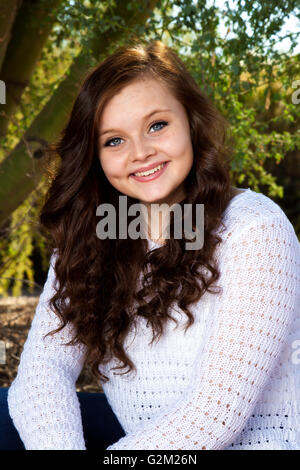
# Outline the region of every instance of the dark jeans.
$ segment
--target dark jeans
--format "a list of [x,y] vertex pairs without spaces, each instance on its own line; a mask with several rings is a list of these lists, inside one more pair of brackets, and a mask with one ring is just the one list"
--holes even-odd
[[[84,435],[87,450],[104,450],[110,445],[118,440],[125,435],[125,433],[108,403],[104,393],[98,393],[76,392],[80,403]],[[7,395],[8,388],[0,388],[0,450],[25,450],[24,445],[20,438],[18,433],[8,412]]]

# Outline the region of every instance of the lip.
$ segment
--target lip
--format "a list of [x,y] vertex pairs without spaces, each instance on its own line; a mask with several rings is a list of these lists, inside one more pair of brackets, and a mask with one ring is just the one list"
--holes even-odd
[[140,172],[144,172],[152,169],[164,163],[166,163],[166,161],[162,161],[160,162],[154,163],[150,165],[147,167],[140,168],[135,170],[135,171],[130,174],[131,177],[134,173]]
[[132,174],[129,176],[139,182],[148,182],[158,178],[164,173],[168,166],[168,164],[171,162],[167,161],[169,162],[161,162],[165,164],[162,169],[161,169],[150,175],[146,176],[136,176]]

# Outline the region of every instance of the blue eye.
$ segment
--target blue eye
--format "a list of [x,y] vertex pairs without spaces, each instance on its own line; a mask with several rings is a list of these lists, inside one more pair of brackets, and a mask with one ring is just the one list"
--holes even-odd
[[[117,146],[120,141],[124,139],[122,139],[117,137],[118,138],[114,138],[107,141],[104,146],[106,147],[109,146],[113,146],[111,147]],[[109,145],[112,143],[116,143],[116,145],[115,144],[113,145]]]
[[165,121],[161,121],[154,123],[150,128],[150,129],[154,129],[154,131],[158,131],[160,130],[167,125],[169,124]]
[[[109,140],[103,145],[106,147],[114,147],[118,146],[122,143],[123,139],[118,137],[116,137],[114,138]],[[164,121],[159,121],[157,122],[156,122],[150,126],[150,129],[153,129],[155,133],[156,132],[160,130],[167,125],[168,125],[168,122]]]

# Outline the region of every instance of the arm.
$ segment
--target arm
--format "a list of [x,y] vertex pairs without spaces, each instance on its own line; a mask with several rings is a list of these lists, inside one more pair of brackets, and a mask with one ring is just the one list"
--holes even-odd
[[35,313],[21,356],[17,374],[8,391],[8,400],[9,412],[15,426],[27,450],[80,450],[85,450],[85,446],[79,401],[77,397],[75,383],[83,367],[85,350],[82,345],[70,346],[64,346],[60,344],[70,342],[72,331],[69,324],[59,332],[42,340],[43,336],[59,326],[59,319],[49,307],[48,301],[54,294],[55,271],[54,271],[55,253],[51,257],[48,276]]
[[222,286],[221,298],[215,301],[215,306],[204,349],[195,360],[193,378],[185,394],[170,407],[134,433],[125,436],[110,446],[106,450],[131,449],[166,449],[187,450],[224,449],[240,434],[273,370],[286,341],[295,310],[299,304],[300,247],[292,226],[283,213],[273,216],[266,216],[258,218],[242,230],[234,233],[234,238],[226,243],[222,253],[221,276],[217,284]]

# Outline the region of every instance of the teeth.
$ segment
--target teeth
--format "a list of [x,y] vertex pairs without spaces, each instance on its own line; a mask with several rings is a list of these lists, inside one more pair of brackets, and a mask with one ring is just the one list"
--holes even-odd
[[154,168],[151,170],[143,172],[140,172],[134,173],[134,175],[139,176],[145,176],[150,175],[156,172],[157,171],[158,171],[166,164],[164,163],[158,166],[159,167]]

